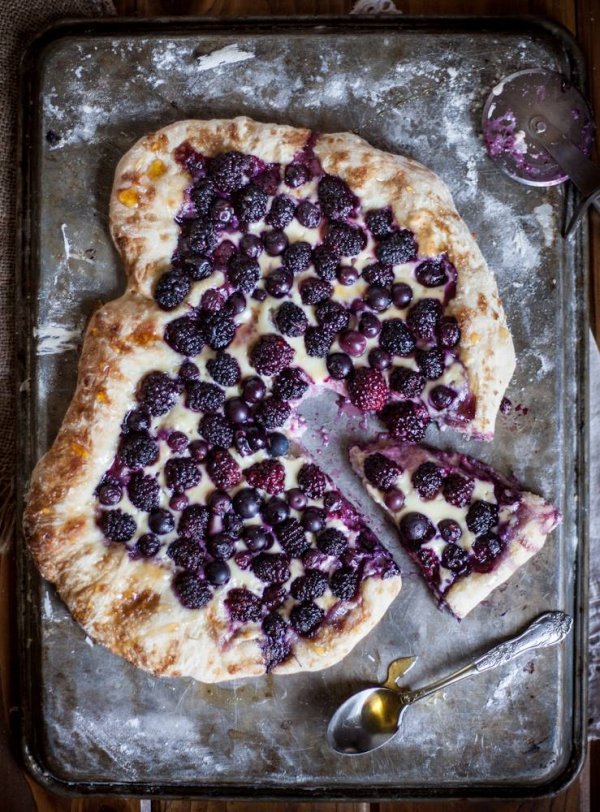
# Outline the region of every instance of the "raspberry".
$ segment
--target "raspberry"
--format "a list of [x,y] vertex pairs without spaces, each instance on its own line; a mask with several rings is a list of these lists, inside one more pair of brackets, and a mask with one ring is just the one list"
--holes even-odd
[[113,542],[124,543],[128,542],[134,536],[136,529],[136,523],[132,516],[118,508],[110,511],[103,511],[100,516],[99,524],[102,531],[106,538]]
[[198,542],[204,538],[206,533],[210,516],[210,512],[207,507],[195,504],[185,507],[181,515],[177,529],[180,536],[191,539]]
[[445,269],[445,264],[443,259],[438,258],[436,259],[428,259],[420,263],[415,270],[415,276],[418,282],[422,285],[429,288],[441,286],[448,281],[448,276]]
[[393,215],[390,207],[368,211],[365,217],[367,227],[373,236],[377,238],[381,238],[386,236],[391,232],[392,228]]
[[323,279],[313,277],[309,277],[300,283],[299,290],[302,302],[306,305],[313,305],[326,300],[332,295],[333,289],[331,285]]
[[179,573],[173,580],[173,589],[180,602],[185,608],[192,609],[200,609],[210,602],[212,596],[212,592],[207,582],[203,580],[199,580],[194,574],[188,573]]
[[156,286],[154,294],[155,300],[161,309],[168,311],[174,309],[183,302],[190,290],[191,286],[189,279],[182,274],[175,271],[169,271],[161,276]]
[[442,488],[444,478],[442,469],[432,462],[427,461],[421,464],[414,472],[411,479],[413,486],[417,491],[420,497],[425,500],[432,500],[437,496]]
[[269,213],[265,217],[266,223],[276,229],[285,229],[292,221],[296,207],[294,201],[284,195],[279,195],[273,199]]
[[423,376],[428,380],[434,380],[440,377],[444,373],[445,365],[445,359],[444,352],[438,348],[434,348],[429,350],[417,350],[415,355],[416,361]]
[[200,434],[209,444],[227,449],[233,444],[234,436],[234,429],[227,419],[220,415],[216,414],[208,414],[203,416],[200,422],[199,429]]
[[394,274],[392,268],[387,265],[383,265],[379,263],[374,263],[364,268],[362,272],[362,276],[368,284],[386,288],[392,285],[394,281]]
[[400,467],[392,460],[380,453],[372,453],[364,460],[364,474],[368,481],[376,487],[383,491],[388,491],[394,486],[401,471]]
[[388,400],[389,396],[389,391],[385,379],[379,370],[371,368],[361,367],[355,371],[348,384],[348,392],[352,404],[363,411],[378,411],[384,407]]
[[329,281],[334,280],[338,264],[338,258],[334,252],[328,247],[324,245],[319,245],[313,249],[312,256],[312,261],[317,274],[322,280]]
[[289,417],[291,412],[291,408],[289,404],[274,397],[269,397],[260,402],[254,409],[254,418],[257,423],[264,428],[269,429],[274,429],[283,426]]
[[299,487],[307,496],[314,499],[318,499],[322,497],[326,490],[328,485],[328,480],[325,474],[314,464],[304,464],[298,473],[297,478]]
[[290,592],[293,598],[298,601],[312,600],[322,596],[328,588],[328,579],[326,575],[318,570],[312,569],[308,569],[303,576],[299,576],[291,583]]
[[225,603],[232,620],[243,623],[259,621],[262,613],[262,605],[259,597],[245,588],[238,588],[229,590]]
[[266,459],[256,463],[244,471],[247,482],[253,487],[262,489],[271,495],[275,495],[281,493],[285,487],[285,469],[281,463],[272,459]]
[[410,308],[407,318],[407,325],[415,336],[423,340],[430,341],[434,339],[436,327],[441,315],[442,307],[439,301],[435,299],[421,299]]
[[207,172],[217,188],[223,192],[229,193],[242,187],[246,181],[247,174],[250,168],[250,161],[248,156],[236,151],[230,151],[216,156],[208,162]]
[[395,265],[416,260],[417,252],[417,245],[413,232],[403,229],[383,238],[379,243],[375,252],[378,260],[382,263],[390,265]]
[[254,345],[250,352],[250,364],[261,374],[269,376],[274,375],[279,372],[290,364],[294,355],[294,350],[282,337],[275,334],[266,334],[259,339]]
[[207,464],[207,471],[210,478],[217,487],[226,490],[231,489],[241,481],[242,477],[242,473],[239,465],[225,449],[216,447],[209,453]]
[[223,352],[219,352],[214,359],[212,358],[207,361],[207,369],[212,378],[219,384],[223,386],[230,387],[238,383],[241,377],[240,367],[236,359],[232,356]]
[[348,216],[357,203],[357,201],[348,186],[340,177],[329,175],[324,175],[319,182],[318,187],[318,195],[322,210],[327,217],[334,220],[342,220]]
[[162,372],[151,372],[142,379],[139,390],[137,399],[142,403],[152,415],[162,415],[167,413],[174,405],[177,399],[179,392],[179,386],[178,382],[172,379],[166,374]]
[[212,349],[217,350],[225,349],[231,342],[235,336],[236,326],[232,319],[226,315],[218,313],[214,313],[203,319],[202,326],[202,331],[206,342]]
[[153,464],[157,461],[159,454],[159,448],[156,442],[146,434],[142,433],[134,432],[125,437],[122,442],[119,453],[120,458],[127,467],[133,469],[138,469]]
[[182,492],[198,485],[201,479],[201,473],[194,461],[188,458],[182,457],[168,459],[165,465],[165,478],[167,487],[176,492]]
[[317,305],[315,309],[315,315],[321,327],[331,333],[337,333],[347,328],[350,318],[348,310],[342,305],[335,301],[327,300]]
[[308,268],[311,263],[311,247],[309,243],[301,241],[292,244],[287,247],[283,253],[282,260],[283,267],[293,274],[299,274]]
[[308,325],[307,317],[301,308],[292,302],[288,301],[282,304],[275,313],[274,320],[276,325],[282,334],[291,337],[296,337],[303,335]]
[[442,565],[453,572],[457,575],[467,574],[471,569],[467,552],[463,550],[460,546],[451,543],[446,545],[442,553],[441,560]]
[[350,568],[343,567],[335,571],[331,577],[330,587],[333,595],[341,600],[347,601],[352,600],[355,596],[358,588],[359,578],[358,574]]
[[145,475],[140,472],[136,472],[131,477],[127,485],[127,490],[129,498],[133,505],[140,510],[148,512],[159,506],[160,487],[155,477]]
[[321,326],[309,326],[304,335],[305,348],[308,356],[313,357],[317,357],[324,358],[328,353],[334,339],[334,334],[327,328]]
[[188,226],[186,235],[187,243],[193,252],[197,254],[209,254],[215,248],[217,241],[217,237],[214,229],[212,225],[198,220],[192,220]]
[[315,636],[324,617],[324,610],[311,601],[305,601],[293,607],[290,614],[290,623],[299,636],[309,638],[311,638]]
[[197,322],[188,316],[184,316],[176,319],[168,323],[165,328],[164,334],[164,338],[167,344],[174,350],[182,355],[190,357],[198,355],[201,351],[205,342],[201,327]]
[[256,222],[263,218],[267,210],[268,197],[262,189],[255,184],[251,183],[232,194],[232,201],[236,213],[241,223],[247,223]]
[[407,356],[411,354],[415,347],[414,339],[402,319],[396,318],[384,321],[379,340],[380,346],[392,355]]
[[290,578],[289,560],[286,555],[279,553],[259,553],[252,561],[251,568],[256,577],[265,583],[272,584],[283,584]]
[[346,536],[339,530],[330,526],[320,533],[317,537],[317,547],[325,554],[331,556],[339,556],[343,554],[348,547],[348,542]]
[[325,241],[325,245],[328,247],[338,256],[350,257],[358,255],[365,247],[367,243],[367,238],[363,230],[357,226],[349,225],[345,223],[335,223],[329,226]]
[[256,260],[235,253],[230,259],[228,263],[228,278],[232,285],[244,293],[251,293],[254,289],[260,277],[260,265]]
[[281,371],[274,379],[273,384],[273,392],[276,397],[283,401],[294,400],[300,399],[308,389],[309,384],[301,370],[295,367],[291,367]]
[[469,509],[466,519],[467,526],[470,531],[476,535],[480,535],[489,531],[498,524],[498,514],[499,512],[498,505],[481,500],[473,502]]
[[444,481],[443,490],[443,495],[447,502],[457,507],[464,507],[469,504],[472,498],[474,489],[474,481],[459,474],[455,473],[450,473]]
[[295,558],[299,557],[310,548],[310,544],[300,523],[294,518],[288,518],[277,524],[274,528],[275,534],[282,548],[290,557]]
[[391,389],[399,393],[402,397],[407,399],[419,397],[423,391],[425,386],[425,380],[419,372],[403,367],[396,367],[391,371],[389,382]]
[[391,435],[396,439],[416,443],[423,439],[427,427],[431,421],[426,409],[420,404],[408,401],[389,404],[381,415],[383,421]]
[[196,412],[201,412],[214,413],[219,411],[223,406],[225,399],[225,394],[223,389],[215,384],[203,381],[194,381],[188,382],[185,403],[186,407]]
[[202,564],[204,559],[204,554],[198,543],[190,539],[177,539],[168,546],[167,550],[167,554],[176,565],[190,572],[196,572]]

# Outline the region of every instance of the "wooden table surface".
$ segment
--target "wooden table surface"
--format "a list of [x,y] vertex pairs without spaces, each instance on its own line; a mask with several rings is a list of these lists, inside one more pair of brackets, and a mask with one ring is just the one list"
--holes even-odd
[[[89,798],[69,799],[52,795],[34,783],[20,767],[15,739],[16,665],[18,654],[15,630],[14,557],[10,552],[0,557],[0,812],[126,812],[280,812],[423,812],[469,810],[480,812],[568,812],[600,809],[600,746],[590,746],[587,762],[579,778],[564,792],[555,798],[531,801],[475,801],[382,803],[378,804],[246,803],[171,801],[140,801],[121,798]],[[561,23],[575,35],[587,59],[590,93],[595,110],[600,112],[600,0],[477,0],[470,2],[455,0],[397,0],[396,7],[406,14],[539,15]],[[156,16],[171,14],[241,16],[254,15],[335,14],[348,12],[352,5],[349,0],[188,0],[113,0],[119,15]],[[600,216],[592,213],[592,277],[591,296],[595,334],[600,339]]]

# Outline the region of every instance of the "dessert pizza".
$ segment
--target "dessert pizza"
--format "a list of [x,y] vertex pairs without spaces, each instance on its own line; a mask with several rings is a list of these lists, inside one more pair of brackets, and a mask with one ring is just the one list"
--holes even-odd
[[402,544],[421,571],[432,591],[457,617],[462,618],[542,548],[547,536],[558,523],[560,516],[555,508],[540,497],[525,491],[514,481],[500,475],[487,465],[463,454],[441,452],[422,446],[383,441],[362,447],[356,446],[350,450],[351,462],[372,496],[390,514],[397,526]]
[[341,659],[378,621],[400,589],[400,575],[391,557],[319,468],[289,443],[302,429],[294,411],[300,400],[325,386],[347,396],[357,410],[379,412],[392,437],[419,442],[431,420],[481,438],[491,438],[498,406],[514,366],[514,351],[493,277],[440,179],[415,162],[376,150],[352,134],[324,135],[240,118],[228,121],[183,121],[141,139],[118,164],[110,207],[111,230],[129,279],[126,294],[96,312],[86,332],[75,395],[54,445],[34,470],[25,518],[27,540],[38,565],[91,636],[138,665],[160,674],[189,675],[203,681],[323,668]]

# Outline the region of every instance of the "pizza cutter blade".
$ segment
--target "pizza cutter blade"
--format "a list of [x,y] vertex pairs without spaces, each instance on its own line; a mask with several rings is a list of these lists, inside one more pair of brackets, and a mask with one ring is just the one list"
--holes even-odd
[[517,72],[505,78],[491,91],[483,110],[483,137],[489,155],[508,176],[524,184],[541,187],[557,185],[570,179],[581,192],[582,202],[563,235],[568,238],[575,232],[589,206],[594,205],[600,212],[600,167],[589,159],[594,139],[595,126],[590,107],[584,97],[562,74],[542,69],[530,69]]

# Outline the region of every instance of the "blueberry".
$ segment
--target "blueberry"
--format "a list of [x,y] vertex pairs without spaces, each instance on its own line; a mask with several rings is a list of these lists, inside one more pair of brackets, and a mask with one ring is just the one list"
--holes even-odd
[[181,452],[187,448],[188,444],[188,439],[186,435],[182,432],[178,431],[174,431],[169,434],[167,442],[170,449],[177,452]]
[[100,486],[97,490],[97,497],[99,502],[104,506],[114,506],[122,499],[122,490],[119,485],[112,483],[107,483]]
[[241,314],[246,309],[246,299],[242,292],[238,291],[234,291],[227,300],[223,309],[227,313],[233,316]]
[[239,250],[246,256],[252,259],[256,259],[263,253],[263,245],[259,237],[253,234],[245,234],[240,238]]
[[267,451],[271,457],[278,457],[286,455],[289,450],[289,442],[284,435],[278,432],[273,432],[267,435]]
[[368,358],[369,365],[374,369],[383,370],[387,369],[392,364],[392,359],[389,353],[379,348],[375,347],[369,351]]
[[402,539],[412,547],[417,547],[433,538],[435,534],[435,529],[427,517],[421,513],[415,512],[405,513],[399,524],[399,529]]
[[164,535],[173,531],[175,527],[175,522],[171,513],[165,509],[156,509],[151,512],[148,521],[148,525],[153,532],[159,535]]
[[413,297],[413,292],[411,287],[405,283],[395,283],[392,288],[392,299],[395,306],[399,309],[403,309],[409,306]]
[[398,511],[402,509],[405,503],[405,495],[402,490],[393,488],[385,494],[384,501],[387,508],[392,511]]
[[262,550],[267,549],[272,545],[273,541],[271,534],[266,531],[263,527],[256,525],[252,525],[245,528],[242,534],[242,538],[247,548],[253,552],[258,552]]
[[360,332],[353,330],[348,330],[341,334],[339,338],[339,344],[341,349],[350,356],[359,357],[365,353],[367,342],[365,337]]
[[440,318],[437,327],[437,336],[440,345],[445,348],[453,348],[460,342],[461,334],[457,320],[453,317],[445,316]]
[[224,561],[229,559],[232,557],[235,550],[235,542],[230,536],[224,533],[219,533],[212,536],[208,539],[206,544],[208,552],[213,558]]
[[326,363],[328,371],[331,377],[336,380],[343,380],[349,376],[353,369],[353,365],[349,356],[345,353],[341,353],[333,353],[327,356]]
[[190,457],[197,462],[201,462],[206,458],[208,451],[208,445],[205,441],[201,440],[195,440],[190,443],[189,448]]
[[274,298],[282,298],[288,294],[293,284],[293,277],[291,273],[283,268],[279,268],[269,273],[265,279],[265,289],[268,294]]
[[339,266],[336,272],[336,277],[340,284],[344,286],[351,286],[355,284],[359,277],[358,271],[352,266]]
[[299,488],[293,488],[286,492],[286,495],[288,503],[292,509],[297,510],[302,510],[306,506],[307,502],[307,497]]
[[428,259],[418,264],[415,270],[415,276],[418,282],[422,285],[429,288],[441,286],[448,281],[448,276],[445,269],[444,263],[442,259]]
[[323,501],[325,509],[330,512],[335,512],[341,509],[343,503],[340,494],[334,491],[329,491],[324,494]]
[[365,300],[370,308],[378,312],[385,311],[391,305],[392,299],[389,291],[385,288],[374,286],[369,286],[365,295]]
[[324,512],[318,508],[314,507],[308,507],[303,513],[300,520],[303,527],[306,531],[313,533],[318,533],[324,527],[325,521]]
[[288,504],[283,499],[277,498],[273,498],[264,504],[261,512],[264,519],[269,525],[274,526],[284,521],[289,515],[290,510]]
[[249,406],[240,398],[231,398],[225,402],[225,408],[224,406],[225,415],[233,424],[242,424],[247,422],[251,416],[251,412]]
[[438,523],[438,529],[442,538],[448,542],[457,543],[462,536],[462,530],[459,524],[455,520],[449,519],[444,519]]
[[146,533],[138,539],[135,546],[137,551],[142,557],[149,558],[154,557],[160,549],[161,543],[157,536],[152,533]]
[[380,321],[374,314],[366,312],[362,315],[360,319],[358,328],[360,333],[361,333],[367,338],[373,338],[380,334],[382,325]]
[[229,582],[231,575],[230,567],[223,561],[211,561],[204,568],[205,577],[213,586],[221,586]]
[[256,428],[251,428],[246,431],[246,436],[250,449],[254,452],[266,447],[266,434],[262,429]]
[[500,538],[494,533],[488,532],[477,537],[474,542],[472,548],[476,569],[480,572],[487,572],[493,567],[495,559],[500,555],[503,549],[503,544]]
[[322,218],[321,212],[319,206],[307,200],[300,202],[295,213],[296,218],[301,225],[307,228],[312,229],[317,228]]
[[288,246],[288,239],[284,232],[277,230],[273,230],[262,235],[262,240],[266,251],[269,256],[279,256],[285,251]]
[[284,171],[284,178],[287,185],[292,188],[296,188],[306,183],[310,177],[310,173],[308,169],[304,164],[294,163],[287,165]]
[[261,302],[265,301],[268,295],[267,291],[261,288],[256,288],[252,291],[251,298],[256,301]]
[[135,409],[128,413],[125,421],[127,430],[134,432],[145,432],[150,429],[151,421],[151,417],[148,411],[144,409]]
[[214,226],[217,230],[221,230],[225,228],[234,220],[235,214],[233,206],[226,199],[219,198],[212,205],[210,213],[210,218]]
[[222,516],[229,512],[232,508],[232,501],[228,494],[224,491],[216,489],[211,494],[208,500],[208,506],[214,514]]
[[458,575],[467,574],[471,569],[468,557],[468,553],[459,546],[452,543],[448,543],[442,552],[441,561],[442,565],[453,572]]
[[178,512],[183,511],[189,502],[188,498],[185,493],[171,495],[169,502],[169,507],[173,510]]
[[233,508],[238,515],[245,519],[252,518],[257,515],[260,509],[261,501],[260,497],[254,488],[243,488],[234,495],[233,500]]

